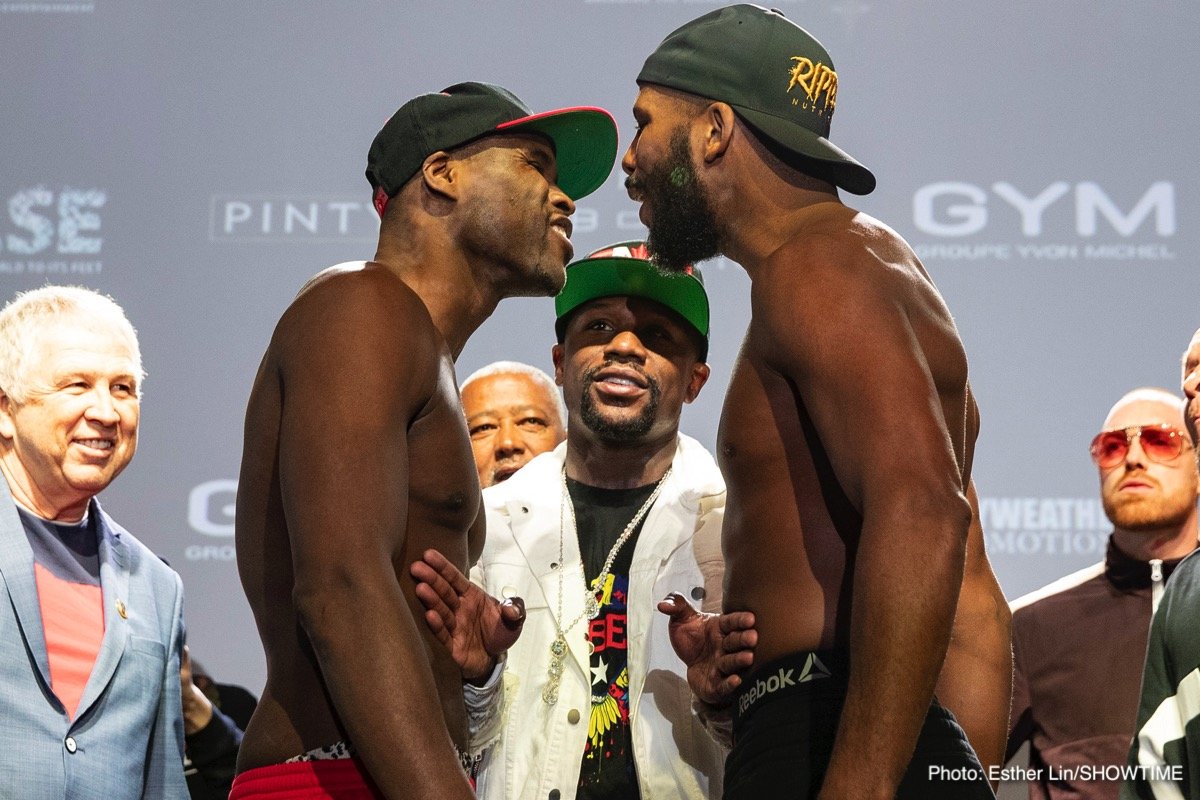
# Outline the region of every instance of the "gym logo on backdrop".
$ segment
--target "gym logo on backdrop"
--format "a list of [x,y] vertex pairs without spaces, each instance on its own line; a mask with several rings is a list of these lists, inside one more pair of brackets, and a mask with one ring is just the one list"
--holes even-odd
[[0,217],[0,275],[42,275],[54,278],[100,274],[103,266],[100,256],[103,244],[102,229],[102,213],[107,200],[107,191],[97,188],[50,187],[45,184],[19,189],[8,195],[3,213]]
[[215,242],[244,243],[260,242],[265,243],[299,242],[308,243],[374,242],[378,239],[379,219],[365,192],[360,196],[300,195],[213,195],[210,204],[209,240]]
[[210,538],[194,541],[184,548],[184,557],[189,561],[232,561],[237,557],[232,539],[235,529],[235,505],[237,481],[230,479],[218,479],[205,482],[193,488],[189,493],[187,513],[189,529]]
[[913,223],[921,235],[911,237],[916,254],[923,260],[1004,262],[1009,261],[1087,262],[1106,261],[1171,261],[1177,257],[1171,243],[1177,229],[1175,183],[1160,180],[1145,186],[1105,186],[1092,181],[1056,181],[1044,186],[1019,186],[1003,180],[984,186],[962,181],[945,181],[923,185],[913,194]]

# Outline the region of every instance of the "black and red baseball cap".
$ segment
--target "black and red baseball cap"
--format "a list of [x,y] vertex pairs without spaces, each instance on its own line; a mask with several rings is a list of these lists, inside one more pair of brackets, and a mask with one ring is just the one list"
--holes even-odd
[[594,192],[607,178],[615,165],[618,136],[615,120],[609,112],[597,107],[566,108],[535,114],[514,94],[499,86],[478,82],[465,82],[448,87],[440,92],[420,95],[401,106],[377,134],[369,150],[366,175],[373,188],[382,188],[390,198],[418,171],[430,153],[458,147],[481,137],[496,134],[534,133],[548,138],[555,150],[558,176],[557,185],[574,201]]

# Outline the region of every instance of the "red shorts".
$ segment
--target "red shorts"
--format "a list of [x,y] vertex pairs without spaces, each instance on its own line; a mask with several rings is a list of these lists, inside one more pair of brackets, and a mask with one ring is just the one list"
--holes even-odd
[[229,800],[268,800],[285,798],[299,800],[380,800],[383,796],[375,786],[357,759],[336,759],[285,763],[252,769],[237,775],[234,779]]

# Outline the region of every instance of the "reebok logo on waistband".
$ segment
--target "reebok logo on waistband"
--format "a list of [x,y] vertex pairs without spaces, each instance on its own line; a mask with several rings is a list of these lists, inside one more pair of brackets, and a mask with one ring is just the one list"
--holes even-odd
[[760,678],[740,696],[738,703],[738,715],[744,715],[752,705],[765,696],[785,688],[832,676],[831,672],[814,653],[809,653],[798,677],[793,677],[797,669],[780,667],[776,673],[768,678]]

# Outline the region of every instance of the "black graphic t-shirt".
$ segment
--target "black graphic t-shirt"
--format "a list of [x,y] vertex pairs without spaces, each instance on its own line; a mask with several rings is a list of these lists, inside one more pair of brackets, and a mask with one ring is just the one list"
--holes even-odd
[[630,565],[644,518],[618,552],[604,586],[594,584],[611,549],[630,521],[653,492],[654,484],[627,490],[599,489],[568,479],[567,483],[574,509],[581,555],[587,580],[598,596],[601,613],[587,625],[591,653],[592,701],[577,798],[581,800],[637,800],[639,793],[632,751],[627,660],[626,625]]

